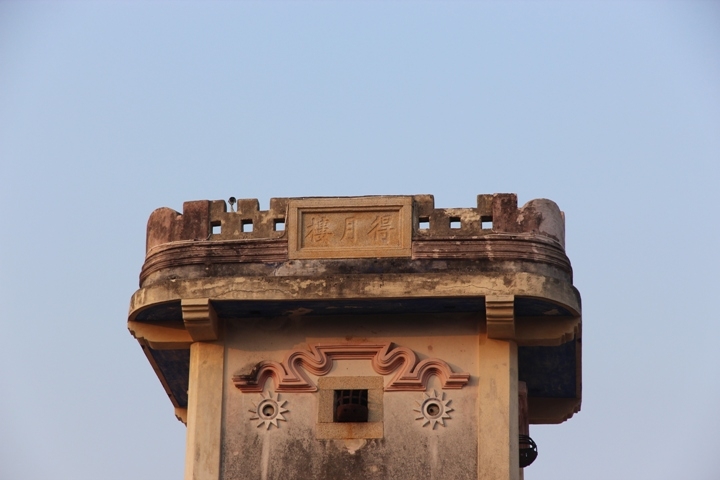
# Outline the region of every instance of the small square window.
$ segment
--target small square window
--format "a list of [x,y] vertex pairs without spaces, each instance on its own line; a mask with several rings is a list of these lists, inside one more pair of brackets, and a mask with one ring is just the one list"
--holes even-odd
[[486,230],[492,230],[493,226],[493,220],[492,216],[481,216],[481,229]]
[[333,421],[342,423],[347,422],[368,422],[368,390],[334,390],[334,410]]
[[214,235],[221,234],[221,232],[222,228],[220,223],[216,223],[218,224],[212,224],[212,232],[210,232]]
[[450,217],[450,228],[453,229],[461,229],[462,224],[461,221],[460,217]]
[[427,230],[430,228],[430,224],[429,217],[420,217],[419,220],[419,230]]
[[383,438],[383,391],[384,381],[382,376],[362,377],[344,377],[327,376],[318,378],[318,420],[316,431],[317,439],[378,438]]
[[285,223],[284,219],[280,219],[282,220],[274,220],[274,224],[273,222],[274,227],[274,231],[284,231],[285,229]]
[[253,224],[252,220],[242,220],[241,224],[243,233],[252,232],[253,232]]

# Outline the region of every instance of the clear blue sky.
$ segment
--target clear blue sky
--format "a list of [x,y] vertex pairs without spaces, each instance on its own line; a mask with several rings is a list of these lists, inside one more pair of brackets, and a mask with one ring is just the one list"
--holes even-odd
[[185,431],[142,352],[125,328],[127,309],[144,257],[145,223],[152,210],[163,205],[180,210],[185,199],[258,198],[265,208],[271,196],[433,193],[439,207],[474,207],[477,193],[517,192],[521,203],[540,196],[555,200],[567,215],[567,249],[584,302],[584,399],[582,412],[563,425],[531,428],[541,455],[527,471],[527,480],[720,479],[717,448],[720,431],[720,321],[718,314],[720,135],[720,2],[248,2],[14,2],[0,1],[0,340],[0,479],[178,479],[183,472]]

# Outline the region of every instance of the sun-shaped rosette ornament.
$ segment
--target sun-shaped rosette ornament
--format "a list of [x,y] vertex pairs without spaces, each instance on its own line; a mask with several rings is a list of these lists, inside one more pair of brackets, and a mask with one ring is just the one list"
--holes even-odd
[[445,427],[445,419],[451,419],[449,412],[453,412],[453,408],[449,407],[451,400],[445,398],[445,394],[443,391],[439,396],[437,391],[434,390],[432,395],[423,392],[423,403],[417,402],[418,407],[413,410],[419,414],[415,419],[423,422],[422,426],[430,425],[432,430],[439,424]]
[[271,391],[266,398],[261,392],[262,400],[257,404],[253,403],[254,409],[250,409],[249,411],[252,415],[250,419],[259,421],[257,425],[258,428],[264,425],[268,431],[273,424],[276,428],[279,428],[278,421],[287,421],[282,414],[290,410],[283,407],[288,401],[283,401],[281,402],[279,394],[274,395]]

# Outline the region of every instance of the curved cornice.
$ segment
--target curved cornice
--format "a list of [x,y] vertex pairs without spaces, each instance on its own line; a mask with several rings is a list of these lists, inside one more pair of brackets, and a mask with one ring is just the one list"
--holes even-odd
[[271,276],[222,277],[168,280],[139,289],[132,295],[128,318],[133,321],[140,311],[153,305],[181,300],[185,298],[207,298],[212,300],[267,301],[290,301],[306,299],[339,300],[368,299],[457,298],[473,298],[491,295],[512,295],[545,299],[564,307],[574,316],[579,316],[581,310],[579,293],[570,283],[543,275],[525,272],[509,273],[488,272],[482,274],[451,271],[438,273],[388,274],[379,273],[356,275],[326,275],[321,277]]

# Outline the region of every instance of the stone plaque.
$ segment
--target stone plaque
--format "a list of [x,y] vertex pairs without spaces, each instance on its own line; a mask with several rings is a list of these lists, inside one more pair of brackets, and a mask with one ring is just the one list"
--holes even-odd
[[337,258],[411,257],[412,213],[412,197],[351,197],[349,198],[323,198],[296,200],[291,200],[288,205],[288,225],[289,259]]

